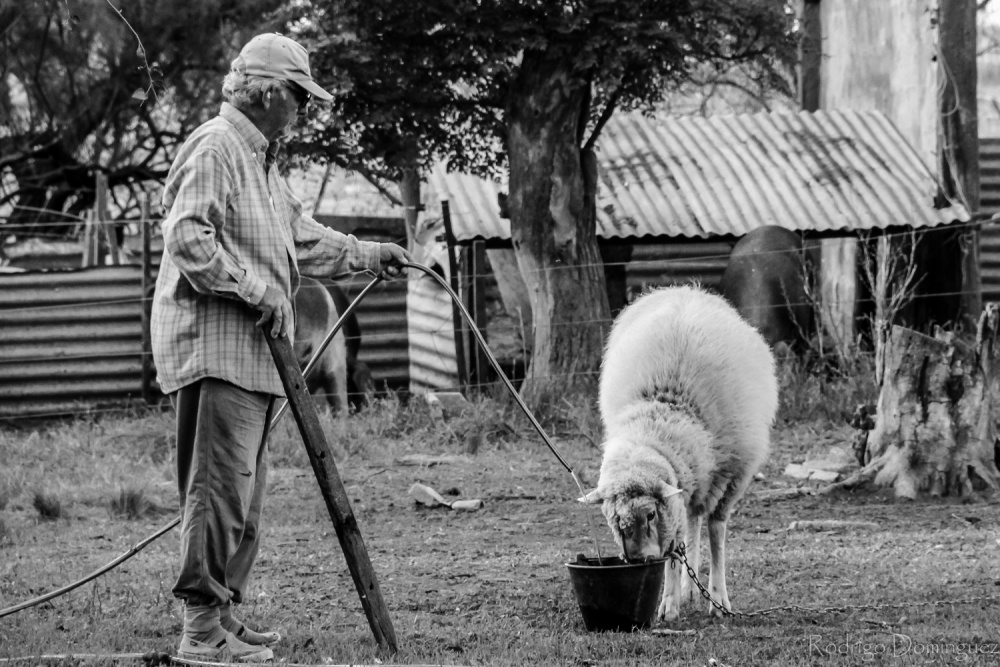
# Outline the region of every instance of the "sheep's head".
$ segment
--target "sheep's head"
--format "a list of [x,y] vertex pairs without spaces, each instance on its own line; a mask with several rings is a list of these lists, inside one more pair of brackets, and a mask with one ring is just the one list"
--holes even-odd
[[658,558],[670,550],[679,536],[684,534],[686,514],[681,490],[660,480],[653,488],[638,484],[629,486],[620,492],[603,497],[597,488],[579,500],[591,504],[602,504],[602,510],[612,531],[615,540],[627,561],[639,561],[649,558]]

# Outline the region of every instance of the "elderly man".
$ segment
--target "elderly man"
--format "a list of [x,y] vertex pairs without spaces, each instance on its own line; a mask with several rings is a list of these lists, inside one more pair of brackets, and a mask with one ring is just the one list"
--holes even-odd
[[346,271],[375,270],[397,277],[410,255],[398,245],[364,242],[324,227],[309,217],[273,164],[280,140],[312,98],[333,99],[311,77],[307,51],[295,41],[275,33],[255,36],[234,61],[223,83],[224,102],[218,115],[195,130],[182,147],[166,179],[163,203],[168,212],[163,224],[165,248],[153,302],[152,329],[153,352],[161,388],[170,397],[176,413],[178,484],[183,513],[180,572],[172,593],[184,602],[184,628],[178,656],[201,661],[265,661],[274,657],[269,645],[281,639],[277,632],[254,632],[234,617],[230,605],[242,602],[259,545],[268,464],[266,439],[276,397],[285,394],[264,336],[286,336],[294,326],[292,299],[303,275],[322,277]]

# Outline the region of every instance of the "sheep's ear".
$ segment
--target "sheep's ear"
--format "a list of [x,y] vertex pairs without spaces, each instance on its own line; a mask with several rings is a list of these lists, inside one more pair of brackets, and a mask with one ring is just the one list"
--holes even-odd
[[577,499],[579,502],[587,504],[599,504],[603,502],[603,500],[599,494],[597,488],[595,488],[588,492],[582,497]]
[[660,487],[660,496],[663,501],[675,495],[681,494],[682,490],[676,487],[666,483],[662,483]]

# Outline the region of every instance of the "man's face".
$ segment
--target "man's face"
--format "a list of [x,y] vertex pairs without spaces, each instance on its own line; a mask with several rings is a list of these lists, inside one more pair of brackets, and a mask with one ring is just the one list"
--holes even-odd
[[278,135],[282,136],[288,133],[298,117],[305,114],[311,99],[309,93],[295,83],[288,81],[283,81],[283,85],[274,90],[268,112],[275,127],[279,129]]
[[311,100],[311,96],[307,91],[297,84],[286,80],[284,90],[286,99],[291,108],[291,116],[288,122],[289,128],[294,122],[296,117],[305,115]]

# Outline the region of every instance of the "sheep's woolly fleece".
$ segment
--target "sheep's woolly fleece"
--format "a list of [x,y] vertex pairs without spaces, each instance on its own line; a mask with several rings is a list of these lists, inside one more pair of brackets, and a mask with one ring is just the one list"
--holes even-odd
[[602,498],[640,488],[654,489],[664,481],[685,490],[691,509],[711,512],[718,501],[732,491],[738,496],[747,480],[767,458],[770,429],[778,404],[773,355],[759,334],[723,299],[692,286],[659,289],[642,296],[622,312],[612,328],[603,363],[600,390],[600,411],[608,434],[598,490]]

